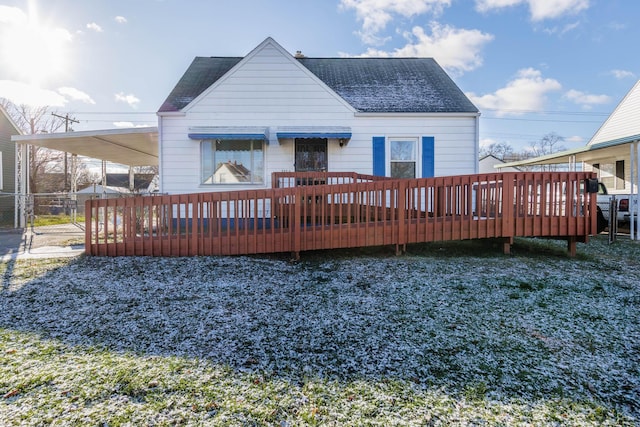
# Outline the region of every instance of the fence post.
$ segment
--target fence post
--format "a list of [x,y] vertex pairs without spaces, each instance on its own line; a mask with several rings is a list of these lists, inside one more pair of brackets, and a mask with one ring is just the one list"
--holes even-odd
[[289,207],[290,213],[290,225],[292,229],[293,242],[292,247],[292,259],[296,260],[300,260],[301,240],[302,205],[302,198],[301,194],[304,187],[296,186],[293,195],[293,215],[291,215],[291,207]]
[[398,221],[396,245],[396,257],[406,251],[407,235],[406,228],[407,212],[407,199],[406,195],[408,187],[406,180],[399,180],[397,188],[397,217]]
[[512,173],[503,173],[501,176],[503,190],[502,193],[502,229],[501,236],[503,239],[503,252],[506,256],[510,254],[511,247],[515,233],[515,215],[516,207],[514,202],[515,188],[517,184],[516,175]]
[[91,249],[91,242],[92,228],[91,226],[92,222],[92,218],[93,212],[91,200],[90,199],[85,201],[85,254],[89,255],[93,255]]

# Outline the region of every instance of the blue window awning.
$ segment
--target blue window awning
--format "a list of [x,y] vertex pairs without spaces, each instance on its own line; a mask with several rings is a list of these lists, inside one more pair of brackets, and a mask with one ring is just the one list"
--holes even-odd
[[203,127],[201,128],[190,128],[188,135],[189,139],[201,140],[206,139],[229,140],[264,140],[268,142],[269,138],[268,127]]
[[352,136],[351,127],[278,127],[276,133],[278,139],[299,138],[316,138],[339,139],[350,139]]

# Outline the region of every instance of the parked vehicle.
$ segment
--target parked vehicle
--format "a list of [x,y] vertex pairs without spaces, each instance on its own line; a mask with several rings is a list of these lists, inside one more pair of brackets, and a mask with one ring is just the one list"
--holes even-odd
[[600,181],[598,184],[597,202],[598,210],[598,214],[602,213],[603,218],[608,224],[610,220],[610,207],[611,198],[615,195],[617,210],[617,220],[618,224],[627,224],[631,221],[630,210],[630,201],[633,200],[634,204],[634,217],[638,215],[637,203],[637,199],[632,198],[630,194],[609,194],[609,193],[605,185]]

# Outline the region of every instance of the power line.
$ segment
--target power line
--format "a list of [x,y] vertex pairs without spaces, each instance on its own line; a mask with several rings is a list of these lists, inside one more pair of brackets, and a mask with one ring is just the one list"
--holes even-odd
[[590,116],[603,116],[605,117],[610,115],[610,112],[596,112],[574,111],[568,111],[546,110],[534,110],[516,109],[494,108],[482,108],[481,111],[504,112],[519,114],[539,114],[562,115],[567,115]]
[[538,119],[516,118],[492,117],[481,117],[481,119],[490,120],[513,121],[520,121],[539,122],[543,122],[566,123],[586,123],[584,124],[593,123],[603,123],[599,119],[598,121],[594,120],[569,120],[547,119]]
[[52,116],[65,120],[65,132],[68,132],[69,130],[69,123],[80,123],[80,121],[79,121],[74,118],[70,118],[68,113],[64,116],[59,115],[55,113],[51,113]]
[[[64,151],[64,190],[69,191],[69,181],[68,160],[68,153]],[[74,118],[70,118],[68,113],[64,116],[59,115],[55,113],[50,113],[55,117],[65,120],[65,132],[69,132],[70,128],[69,127],[69,123],[81,123]]]

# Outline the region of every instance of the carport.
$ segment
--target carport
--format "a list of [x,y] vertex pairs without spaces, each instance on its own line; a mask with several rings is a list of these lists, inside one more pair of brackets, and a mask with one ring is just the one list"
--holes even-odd
[[[77,156],[84,156],[102,161],[102,177],[104,183],[106,175],[106,161],[124,165],[130,166],[129,180],[133,180],[133,166],[158,166],[158,127],[152,127],[101,130],[12,136],[12,141],[16,142],[16,190],[18,194],[16,205],[17,216],[16,227],[24,228],[26,224],[27,209],[26,202],[29,191],[29,146],[38,146],[71,154],[70,170],[74,173],[77,163]],[[75,184],[72,179],[72,187],[70,191],[73,195],[76,191]]]
[[[640,133],[616,139],[590,143],[582,147],[518,161],[498,164],[494,167],[498,170],[509,167],[515,167],[545,165],[568,165],[569,171],[576,171],[579,164],[594,164],[602,159],[614,159],[628,162],[629,188],[623,191],[628,193],[631,201],[629,209],[630,219],[630,239],[640,241],[640,190]],[[622,181],[628,180],[623,171]],[[620,193],[613,191],[612,196]]]

